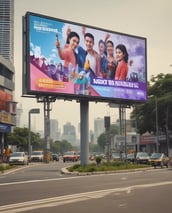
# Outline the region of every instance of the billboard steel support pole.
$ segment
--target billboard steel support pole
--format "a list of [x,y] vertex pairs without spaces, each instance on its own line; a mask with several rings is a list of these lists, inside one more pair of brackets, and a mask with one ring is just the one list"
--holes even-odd
[[88,123],[89,113],[89,102],[86,100],[81,100],[80,103],[80,119],[81,123],[80,121],[81,134],[81,138],[80,141],[81,139],[80,145],[81,143],[81,165],[83,165],[83,166],[88,164],[89,162],[88,156],[89,148],[88,136],[89,132],[88,131],[89,127]]
[[34,108],[30,110],[29,109],[28,118],[28,129],[29,133],[28,138],[28,150],[29,160],[31,156],[31,114],[39,114],[40,113],[40,109],[38,108]]
[[50,111],[52,110],[50,106],[51,101],[52,102],[55,102],[56,98],[57,97],[51,96],[38,96],[37,98],[37,102],[39,103],[43,103],[44,105],[44,161],[47,163],[49,163],[50,159]]
[[50,144],[50,102],[48,98],[47,98],[45,99],[44,100],[44,137],[45,141],[44,156],[44,161],[47,163],[49,163],[50,159],[49,160]]

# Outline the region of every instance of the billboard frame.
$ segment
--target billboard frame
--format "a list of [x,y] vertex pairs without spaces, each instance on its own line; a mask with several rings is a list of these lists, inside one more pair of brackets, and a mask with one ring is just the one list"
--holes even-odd
[[[147,46],[147,39],[144,37],[139,36],[131,35],[124,33],[118,32],[100,28],[93,26],[87,25],[58,18],[48,16],[36,13],[28,12],[27,11],[24,17],[23,15],[23,85],[22,96],[24,97],[28,97],[35,98],[43,96],[49,96],[53,97],[57,99],[72,100],[81,101],[79,100],[84,100],[96,102],[118,103],[131,105],[137,103],[142,103],[146,101],[147,99]],[[145,45],[145,52],[144,56],[145,62],[145,88],[146,86],[145,93],[145,99],[143,100],[129,99],[99,96],[92,96],[80,94],[60,93],[44,91],[35,91],[31,90],[30,85],[31,78],[30,77],[30,33],[30,27],[29,29],[30,23],[30,19],[29,21],[30,16],[40,17],[41,18],[50,19],[61,22],[79,26],[82,27],[90,28],[95,30],[106,31],[106,32],[128,37],[145,40],[144,41]]]

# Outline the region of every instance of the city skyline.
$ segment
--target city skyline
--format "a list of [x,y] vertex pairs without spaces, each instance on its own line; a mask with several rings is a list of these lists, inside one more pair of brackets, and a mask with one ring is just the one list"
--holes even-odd
[[[126,0],[125,4],[121,2],[115,2],[111,0],[108,3],[102,0],[89,1],[83,6],[82,0],[76,0],[69,7],[65,6],[69,3],[67,0],[59,1],[52,0],[43,3],[39,0],[37,0],[37,4],[32,0],[25,0],[25,4],[22,4],[23,0],[15,0],[14,21],[14,37],[15,41],[14,43],[15,49],[14,60],[16,85],[15,96],[17,102],[22,104],[23,111],[22,118],[23,125],[27,126],[28,112],[30,108],[40,108],[41,114],[36,116],[36,121],[39,127],[43,127],[43,104],[37,103],[35,99],[23,98],[22,95],[22,17],[28,11],[72,21],[89,25],[96,26],[118,32],[121,32],[146,37],[147,39],[147,54],[148,62],[147,66],[148,74],[147,78],[150,80],[151,76],[160,73],[166,73],[171,72],[170,63],[171,65],[171,49],[172,45],[170,41],[172,34],[172,29],[170,29],[170,21],[172,17],[171,13],[172,3],[168,0],[158,2],[154,0],[150,1],[139,2],[135,0]],[[57,100],[55,103],[52,103],[52,110],[50,114],[50,119],[58,119],[60,128],[68,121],[75,125],[76,129],[80,119],[80,106],[78,102],[74,101]],[[94,119],[97,117],[103,117],[108,115],[112,116],[112,121],[118,120],[118,109],[110,109],[107,103],[101,103],[89,102],[89,129],[93,129]],[[97,18],[93,19],[93,14],[95,17],[95,9]],[[163,60],[162,56],[166,56],[165,60]],[[125,17],[121,15],[125,13]],[[129,115],[130,110],[127,109]],[[84,12],[89,10],[89,13]]]

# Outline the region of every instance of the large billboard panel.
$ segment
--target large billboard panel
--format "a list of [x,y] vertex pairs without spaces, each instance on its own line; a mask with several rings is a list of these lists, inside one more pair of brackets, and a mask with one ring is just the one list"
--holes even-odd
[[87,99],[91,101],[122,102],[142,102],[146,101],[147,95],[147,71],[146,48],[146,38],[120,33],[63,20],[33,13],[27,12],[24,18],[25,22],[24,31],[24,60],[25,67],[24,74],[24,93],[30,95],[51,95],[66,99]]

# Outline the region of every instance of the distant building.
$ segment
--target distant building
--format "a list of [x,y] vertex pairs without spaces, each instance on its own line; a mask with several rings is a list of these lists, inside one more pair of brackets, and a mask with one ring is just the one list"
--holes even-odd
[[68,121],[63,127],[62,140],[64,139],[71,143],[73,145],[77,145],[77,141],[76,132],[75,126],[71,125],[70,121],[69,123]]
[[1,0],[0,3],[0,159],[2,156],[3,150],[6,145],[8,145],[6,138],[6,133],[11,132],[11,127],[16,125],[16,103],[14,100],[13,91],[14,93],[14,74],[15,72],[13,63],[14,53],[14,45],[13,47],[14,41],[14,0]]
[[94,143],[97,143],[97,140],[100,135],[101,134],[105,131],[104,122],[104,118],[96,118],[94,121]]
[[21,116],[23,112],[22,105],[21,103],[18,107],[17,105],[16,112],[16,125],[17,127],[21,127]]
[[50,122],[50,138],[51,138],[53,142],[57,140],[59,140],[60,136],[60,134],[58,126],[58,121],[54,119],[51,119]]
[[2,56],[13,64],[14,60],[14,0],[1,0],[0,3],[0,55]]
[[92,145],[94,142],[94,134],[93,130],[90,130],[89,133],[89,141]]

